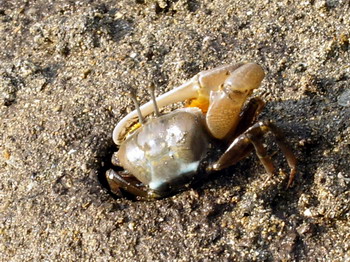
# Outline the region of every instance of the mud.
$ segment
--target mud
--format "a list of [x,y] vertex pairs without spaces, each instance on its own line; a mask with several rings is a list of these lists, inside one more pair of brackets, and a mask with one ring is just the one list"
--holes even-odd
[[[349,97],[350,81],[350,5],[348,0],[319,1],[235,1],[207,0],[149,1],[145,0],[99,1],[5,1],[0,1],[0,146],[0,261],[350,261],[350,205],[349,201],[350,117]],[[143,202],[113,198],[103,186],[101,175],[109,163],[109,156],[115,148],[110,135],[115,124],[133,108],[123,91],[127,84],[137,88],[140,100],[144,103],[150,99],[146,87],[150,80],[155,82],[160,93],[170,90],[198,72],[218,65],[251,60],[262,65],[268,74],[262,86],[256,93],[268,103],[260,119],[273,119],[284,131],[299,160],[297,178],[292,188],[285,190],[287,175],[282,173],[270,179],[254,154],[240,163],[177,195],[153,202]],[[287,170],[283,157],[272,142],[267,141],[281,170]]]

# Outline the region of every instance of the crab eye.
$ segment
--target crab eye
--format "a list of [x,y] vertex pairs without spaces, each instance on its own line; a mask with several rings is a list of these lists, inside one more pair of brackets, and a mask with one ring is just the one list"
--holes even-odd
[[158,106],[156,101],[155,92],[155,86],[153,82],[152,82],[150,86],[148,87],[150,92],[151,98],[151,99],[153,103],[155,114],[158,118],[160,115],[160,114]]
[[135,91],[134,90],[130,90],[127,95],[131,98],[134,104],[137,111],[137,114],[139,119],[139,123],[142,124],[145,122],[144,118],[141,112],[139,104],[137,100]]

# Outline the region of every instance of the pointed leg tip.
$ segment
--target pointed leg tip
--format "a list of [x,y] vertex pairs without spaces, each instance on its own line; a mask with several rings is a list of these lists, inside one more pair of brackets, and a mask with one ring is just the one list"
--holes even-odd
[[217,163],[215,163],[211,165],[206,168],[207,173],[210,173],[220,170],[220,165]]

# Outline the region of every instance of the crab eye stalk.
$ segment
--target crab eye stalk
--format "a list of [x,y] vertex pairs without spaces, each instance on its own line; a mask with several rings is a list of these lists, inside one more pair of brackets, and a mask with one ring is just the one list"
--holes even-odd
[[152,82],[149,86],[149,88],[148,86],[150,92],[151,98],[151,99],[153,103],[155,114],[158,118],[160,115],[160,114],[158,106],[156,101],[155,92],[155,84]]
[[132,100],[134,104],[137,111],[138,116],[139,120],[140,125],[141,124],[144,124],[145,121],[140,109],[140,107],[136,97],[136,93],[135,90],[130,90],[128,93],[128,95]]

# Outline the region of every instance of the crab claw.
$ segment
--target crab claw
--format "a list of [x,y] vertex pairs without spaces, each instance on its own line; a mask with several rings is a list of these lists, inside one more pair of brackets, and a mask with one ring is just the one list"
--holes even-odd
[[[196,76],[189,81],[179,87],[168,92],[156,98],[156,101],[159,108],[178,102],[180,102],[192,97],[196,97],[197,93],[198,85],[198,81]],[[125,140],[126,136],[130,131],[131,127],[137,122],[138,114],[136,109],[127,115],[118,123],[114,129],[113,134],[113,140],[118,146]],[[153,101],[150,101],[140,106],[140,110],[143,117],[153,113],[154,111]]]
[[[243,89],[251,92],[251,90],[258,87],[261,81],[264,76],[261,67],[253,63],[239,63],[237,64],[225,65],[209,70],[200,72],[188,81],[182,85],[156,98],[156,102],[160,108],[178,102],[187,100],[191,102],[189,106],[199,107],[203,112],[207,112],[208,108],[209,107],[209,114],[207,118],[213,119],[212,123],[218,122],[220,129],[224,120],[218,120],[221,119],[217,105],[219,100],[216,92],[220,94],[227,91],[227,86],[234,91],[231,92],[236,93]],[[123,142],[137,120],[138,115],[136,109],[124,117],[116,126],[113,132],[113,139],[116,144],[119,145]],[[150,101],[140,106],[140,109],[142,116],[146,116],[154,112],[153,102]],[[257,75],[253,80],[253,84],[249,86],[248,76],[244,76],[245,73],[249,72],[249,68],[256,73],[250,74],[248,73],[249,76],[256,74]],[[212,113],[217,114],[217,112],[219,117],[215,118]],[[220,111],[225,112],[224,106]],[[209,101],[213,105],[209,106],[209,105]],[[214,136],[218,137],[222,135],[216,136],[214,131]],[[224,101],[222,105],[226,105]],[[241,108],[241,103],[238,108]],[[259,67],[260,71],[256,68]]]
[[235,130],[240,120],[240,113],[245,102],[248,96],[250,96],[253,90],[259,87],[265,75],[264,71],[258,64],[252,63],[248,63],[241,66],[231,73],[217,91],[211,91],[208,111],[206,115],[206,120],[209,131],[215,138],[222,139]]

